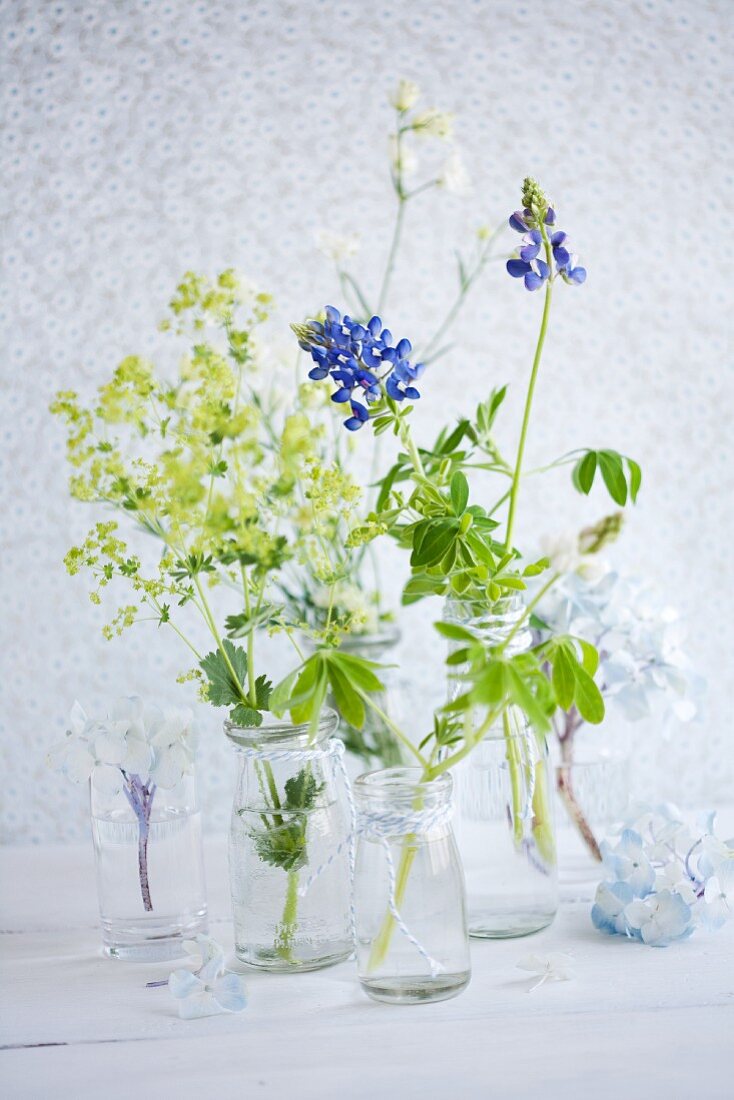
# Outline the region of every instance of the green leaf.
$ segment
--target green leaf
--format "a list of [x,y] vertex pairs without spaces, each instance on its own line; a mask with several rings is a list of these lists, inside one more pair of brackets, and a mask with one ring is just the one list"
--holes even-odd
[[523,711],[530,722],[539,733],[547,732],[550,727],[550,720],[536,699],[521,673],[511,665],[508,669],[510,692],[515,702]]
[[438,621],[433,624],[437,632],[447,639],[454,641],[476,642],[476,636],[468,629],[457,624],[448,622]]
[[476,682],[471,697],[477,702],[496,706],[501,704],[505,698],[508,686],[508,668],[504,661],[497,660],[490,663],[486,670]]
[[578,490],[587,496],[592,488],[597,466],[597,456],[595,451],[591,450],[574,466],[574,483]]
[[528,564],[523,570],[523,577],[531,577],[539,575],[549,567],[550,561],[546,556],[533,563]]
[[245,651],[224,638],[223,647],[230,664],[220,650],[210,652],[201,660],[200,666],[208,678],[208,700],[215,706],[225,706],[236,705],[242,702],[247,675],[247,656]]
[[256,702],[258,710],[269,710],[269,702],[272,692],[272,683],[264,674],[255,679]]
[[278,716],[282,715],[288,707],[288,704],[291,697],[296,679],[299,675],[300,669],[295,669],[276,685],[270,695],[269,704],[270,710]]
[[641,469],[638,463],[628,457],[627,462],[629,470],[629,487],[631,500],[635,504],[642,481],[642,474]]
[[338,711],[347,724],[359,730],[364,726],[365,716],[365,710],[364,703],[351,684],[348,679],[335,663],[329,661],[328,670],[329,682]]
[[317,782],[310,768],[303,768],[296,775],[285,781],[284,788],[286,799],[283,809],[287,811],[291,810],[309,810],[313,807],[319,794],[323,788],[323,784]]
[[589,674],[581,666],[575,665],[574,672],[576,681],[575,702],[581,717],[591,724],[598,724],[603,721],[605,710],[603,699],[598,687]]
[[581,649],[582,655],[582,665],[584,669],[589,675],[593,677],[597,670],[599,663],[599,655],[595,646],[583,639],[575,637],[574,641],[578,643]]
[[615,502],[621,506],[625,505],[627,498],[627,486],[621,457],[617,452],[606,450],[598,451],[598,460],[604,482],[610,495]]
[[468,420],[461,420],[455,429],[443,440],[439,435],[439,441],[434,448],[435,452],[443,455],[452,453],[462,440],[469,426]]
[[468,503],[469,495],[469,487],[468,482],[464,474],[459,469],[453,473],[450,484],[450,494],[452,506],[455,513],[458,516],[462,515]]
[[558,703],[564,711],[568,711],[573,703],[576,683],[574,666],[564,647],[559,647],[554,655],[553,662],[552,683]]
[[230,721],[237,726],[244,727],[257,727],[261,725],[263,720],[262,712],[246,704],[240,703],[230,712]]
[[352,654],[337,651],[330,654],[330,665],[336,665],[354,686],[365,692],[378,692],[384,690],[384,685],[375,672],[384,666]]
[[422,538],[418,547],[414,547],[410,562],[412,567],[431,566],[439,563],[457,537],[457,530],[456,521],[446,520],[432,521]]

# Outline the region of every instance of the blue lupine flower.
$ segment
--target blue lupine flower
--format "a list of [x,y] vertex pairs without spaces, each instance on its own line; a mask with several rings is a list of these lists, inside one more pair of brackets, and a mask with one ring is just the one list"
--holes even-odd
[[554,258],[559,268],[564,267],[568,264],[570,257],[567,247],[568,238],[566,233],[562,231],[557,231],[552,234],[550,238],[550,245],[551,243]]
[[412,350],[410,340],[402,339],[394,346],[391,331],[383,326],[379,316],[373,316],[365,326],[346,315],[342,316],[334,306],[326,306],[324,323],[315,320],[291,326],[298,337],[299,346],[310,353],[314,365],[307,375],[313,380],[322,380],[330,376],[337,386],[331,400],[338,404],[349,404],[352,415],[345,419],[344,426],[351,431],[357,431],[370,417],[369,409],[354,397],[361,397],[370,405],[386,394],[395,401],[418,400],[421,394],[413,384],[425,370],[424,363],[412,364],[408,358]]
[[[556,213],[535,181],[527,178],[523,185],[523,209],[515,211],[509,218],[509,226],[524,237],[516,256],[507,261],[506,267],[509,274],[515,278],[523,277],[525,288],[532,292],[559,275],[569,284],[579,285],[585,281],[586,271],[569,252],[567,234],[559,229],[547,236],[546,226],[555,226]],[[551,250],[556,266],[556,275],[552,275],[549,264],[538,258],[544,245]]]
[[644,849],[642,839],[638,833],[631,829],[625,829],[616,847],[612,848],[607,841],[603,842],[600,848],[603,861],[616,880],[628,883],[636,897],[645,897],[653,888],[655,880],[655,871]]
[[538,289],[550,276],[550,268],[547,263],[539,259],[535,259],[531,262],[517,258],[507,261],[507,269],[510,275],[515,278],[523,277],[526,288],[531,291]]
[[558,272],[566,283],[580,285],[585,282],[587,273],[585,268],[578,265],[578,256],[572,254],[564,265],[558,264]]

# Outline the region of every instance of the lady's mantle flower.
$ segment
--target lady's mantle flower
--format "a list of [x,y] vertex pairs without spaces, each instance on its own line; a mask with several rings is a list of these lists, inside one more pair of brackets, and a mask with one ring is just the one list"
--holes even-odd
[[[567,233],[556,229],[548,236],[548,228],[555,225],[556,217],[555,211],[536,182],[527,177],[523,186],[523,208],[514,212],[509,219],[510,228],[523,235],[522,242],[516,256],[507,261],[507,271],[513,278],[523,278],[526,288],[531,291],[536,290],[547,281],[559,276],[567,283],[579,285],[585,281],[587,271],[577,263],[577,257],[570,254]],[[551,256],[557,269],[555,276],[551,274]],[[545,254],[545,259],[539,258],[542,250]]]
[[300,347],[309,352],[315,365],[309,372],[310,379],[320,380],[330,377],[336,386],[331,400],[336,403],[348,405],[351,413],[344,423],[348,431],[358,430],[370,418],[369,410],[358,398],[370,404],[378,401],[385,395],[396,401],[420,399],[420,393],[414,384],[421,376],[425,368],[423,363],[412,364],[409,358],[412,348],[409,340],[403,338],[394,346],[391,331],[383,327],[381,319],[374,315],[366,326],[354,321],[331,306],[326,306],[324,322],[314,320],[291,326],[297,337]]
[[186,1019],[197,1018],[227,1012],[237,1012],[242,1010],[247,1002],[242,980],[237,974],[225,971],[223,950],[211,937],[199,934],[194,941],[187,941],[184,945],[187,953],[200,956],[201,964],[195,972],[182,968],[172,972],[168,981],[169,990],[179,1003],[178,1007],[180,1017]]

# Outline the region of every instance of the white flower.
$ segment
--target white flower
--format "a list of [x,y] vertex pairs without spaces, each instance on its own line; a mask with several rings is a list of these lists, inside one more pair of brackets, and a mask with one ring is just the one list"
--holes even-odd
[[656,894],[651,894],[646,899],[636,898],[625,908],[625,917],[630,928],[639,932],[642,941],[651,946],[666,946],[676,940],[686,937],[692,929],[691,919],[692,915],[690,907],[679,894],[666,889]]
[[551,569],[555,572],[566,574],[573,574],[582,563],[583,557],[579,549],[579,541],[577,531],[568,531],[555,536],[544,536],[541,540],[541,546],[542,554],[549,559]]
[[454,114],[440,111],[434,108],[430,108],[413,116],[411,128],[417,135],[435,137],[445,140],[450,139],[453,135]]
[[184,775],[191,772],[195,753],[195,741],[191,712],[182,710],[163,711],[137,697],[127,697],[116,700],[107,718],[90,720],[78,702],[73,706],[65,739],[51,748],[47,756],[48,765],[65,773],[73,782],[87,781],[94,772],[96,790],[101,794],[112,798],[132,776],[151,778],[157,786],[168,788],[175,786]]
[[185,941],[184,946],[187,953],[200,956],[201,964],[195,972],[182,968],[171,973],[168,982],[169,991],[179,1002],[178,1009],[181,1018],[192,1019],[227,1012],[241,1011],[247,1003],[242,980],[239,975],[224,970],[224,954],[219,944],[208,936],[198,935],[195,941]]
[[415,82],[405,79],[401,79],[395,91],[390,95],[389,100],[391,104],[397,110],[403,112],[410,110],[414,105],[419,97],[420,93],[419,87]]
[[554,633],[569,633],[589,641],[599,649],[601,657],[598,679],[610,709],[617,708],[631,721],[639,720],[655,711],[662,719],[672,716],[688,721],[699,712],[695,697],[702,689],[702,683],[691,674],[683,646],[683,634],[676,615],[670,608],[659,606],[642,583],[610,571],[600,578],[587,575],[585,565],[580,568],[567,536],[557,548],[557,563],[570,567],[541,603],[537,612]]
[[464,195],[471,189],[471,180],[459,150],[454,150],[447,159],[436,182],[438,186],[453,194]]
[[358,252],[360,244],[360,236],[353,234],[341,234],[335,233],[328,229],[319,229],[314,236],[316,246],[321,253],[336,264],[340,264],[352,257]]
[[159,726],[152,733],[150,745],[153,751],[153,762],[150,768],[150,776],[159,787],[171,788],[177,785],[184,775],[191,773],[195,756],[195,736],[192,726],[193,716],[189,710],[167,712]]
[[576,976],[571,966],[573,960],[569,955],[562,953],[552,953],[548,955],[531,954],[522,958],[516,965],[519,969],[540,975],[539,980],[529,987],[528,992],[532,992],[548,981],[566,981],[571,980]]
[[399,143],[395,134],[389,136],[388,140],[389,154],[391,166],[395,174],[399,170],[403,178],[405,178],[413,174],[418,166],[418,159],[414,150],[403,142]]
[[88,718],[80,704],[75,701],[70,717],[70,727],[67,731],[65,740],[52,747],[47,756],[47,761],[50,766],[62,771],[75,783],[88,781],[95,770],[99,770],[98,787],[102,793],[113,795],[122,788],[122,777],[120,769],[126,755],[126,744],[124,734],[115,724],[110,725]]

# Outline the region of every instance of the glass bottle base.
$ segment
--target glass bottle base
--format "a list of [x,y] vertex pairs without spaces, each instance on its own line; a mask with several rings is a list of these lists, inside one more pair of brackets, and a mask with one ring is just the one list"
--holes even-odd
[[382,1003],[401,1004],[413,1004],[437,1002],[455,997],[465,989],[470,980],[470,970],[456,973],[441,973],[435,979],[424,975],[388,977],[360,978],[360,984],[369,997]]
[[178,920],[140,921],[102,921],[103,944],[102,949],[106,956],[124,961],[155,962],[184,957],[186,953],[183,948],[184,941],[192,939],[198,934],[206,934],[208,929],[207,910],[203,909]]
[[492,939],[519,938],[533,934],[550,925],[554,920],[556,912],[541,911],[531,912],[519,913],[493,913],[470,914],[468,923],[469,935],[473,938]]
[[235,953],[238,959],[249,968],[268,972],[289,973],[308,972],[336,965],[350,958],[353,954],[353,948],[351,944],[335,947],[332,953],[310,957],[284,956],[272,948],[255,948],[251,946],[246,947],[235,944]]

